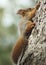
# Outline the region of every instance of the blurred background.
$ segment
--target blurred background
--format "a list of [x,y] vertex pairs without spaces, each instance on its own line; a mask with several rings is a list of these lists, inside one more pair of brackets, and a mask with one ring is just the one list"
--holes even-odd
[[18,24],[21,18],[20,16],[16,14],[19,9],[23,9],[27,8],[34,7],[37,1],[38,0],[0,0],[0,65],[13,65],[13,62],[12,64],[10,57],[11,59],[11,52],[12,48],[15,43],[17,38],[18,38],[19,34],[18,29]]

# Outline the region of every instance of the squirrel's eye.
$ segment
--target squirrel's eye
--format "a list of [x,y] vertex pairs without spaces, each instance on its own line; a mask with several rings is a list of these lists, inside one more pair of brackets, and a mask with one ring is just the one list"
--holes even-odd
[[46,3],[46,2],[44,3],[45,5]]
[[43,9],[46,11],[46,8]]

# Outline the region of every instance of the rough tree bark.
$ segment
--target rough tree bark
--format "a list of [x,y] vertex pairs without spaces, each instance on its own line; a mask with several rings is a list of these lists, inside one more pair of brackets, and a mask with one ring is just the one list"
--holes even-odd
[[[40,5],[37,6],[38,6],[32,9],[30,8],[26,10],[21,10],[18,12],[18,14],[21,14],[23,18],[22,20],[25,22],[26,21],[28,20],[34,22],[35,23],[35,27],[33,29],[28,38],[28,45],[26,47],[23,47],[23,49],[21,54],[18,60],[18,62],[17,65],[46,65],[46,0],[44,0],[42,1],[42,0],[40,1]],[[29,27],[30,25],[26,26],[29,27],[29,29],[27,29],[27,31],[29,32],[29,31],[31,28]],[[33,10],[33,12],[35,11],[35,14],[33,15],[33,13],[30,12]],[[25,33],[23,32],[23,28],[22,28],[22,32]],[[26,34],[26,37],[29,33],[28,34]],[[24,29],[26,31],[26,30]],[[31,11],[30,11],[31,10]],[[33,16],[32,15],[33,15]],[[32,17],[31,17],[32,16]],[[28,22],[29,23],[29,22]],[[21,28],[21,27],[20,27]],[[26,32],[27,33],[27,32]],[[15,55],[14,55],[15,56]],[[14,59],[14,58],[13,59]]]

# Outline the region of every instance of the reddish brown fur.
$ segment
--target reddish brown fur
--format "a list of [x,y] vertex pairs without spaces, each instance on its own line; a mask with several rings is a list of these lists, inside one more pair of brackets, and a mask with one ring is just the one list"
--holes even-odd
[[25,44],[26,46],[28,42],[24,37],[20,37],[17,41],[15,46],[14,46],[12,54],[12,58],[15,63],[17,63],[19,57],[21,53],[22,49]]
[[[26,33],[28,33],[27,36],[29,35],[29,32],[31,32],[33,27],[34,29],[35,23],[31,21],[31,18],[33,18],[35,14],[37,8],[38,9],[39,5],[36,6],[36,8],[33,8],[33,9],[29,8],[27,10],[20,10],[18,11],[18,14],[22,15],[25,20],[25,17],[28,17],[30,19],[30,21],[27,21],[25,29],[24,29],[25,32],[24,33],[23,35],[19,37],[19,39],[17,40],[17,42],[15,43],[16,45],[15,44],[12,52],[12,58],[15,63],[17,64],[19,57],[21,53],[24,45],[27,45],[28,44],[28,39],[26,38]],[[24,17],[24,16],[26,16]]]
[[26,26],[26,30],[24,31],[28,32],[32,30],[31,29],[35,26],[35,23],[31,21],[28,21]]

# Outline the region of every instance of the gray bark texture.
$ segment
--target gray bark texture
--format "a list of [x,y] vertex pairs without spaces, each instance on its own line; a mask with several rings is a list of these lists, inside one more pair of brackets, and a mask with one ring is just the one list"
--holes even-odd
[[[39,8],[36,13],[34,18],[32,19],[36,24],[28,40],[29,40],[28,45],[26,48],[25,46],[26,50],[24,53],[24,55],[22,51],[22,53],[21,56],[18,62],[18,65],[46,65],[46,1],[44,0],[43,1],[42,0]],[[23,57],[22,55],[23,54]]]

